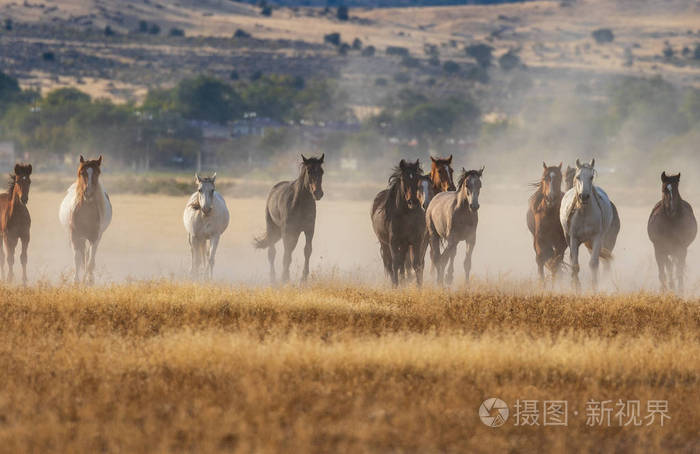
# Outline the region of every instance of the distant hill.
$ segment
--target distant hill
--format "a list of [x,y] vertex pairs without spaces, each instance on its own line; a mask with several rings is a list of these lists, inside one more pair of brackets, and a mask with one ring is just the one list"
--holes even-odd
[[[291,7],[324,7],[322,6],[336,7],[342,5],[350,7],[376,8],[391,7],[424,7],[435,6],[458,5],[484,5],[514,3],[523,3],[533,0],[271,0],[266,2],[270,4]],[[240,3],[259,4],[261,0],[244,0]]]

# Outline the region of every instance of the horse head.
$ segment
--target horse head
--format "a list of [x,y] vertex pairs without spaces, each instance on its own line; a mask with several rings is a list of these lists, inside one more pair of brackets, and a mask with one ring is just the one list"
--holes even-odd
[[304,175],[304,184],[314,198],[316,200],[320,200],[324,194],[322,187],[322,182],[324,171],[322,166],[324,162],[325,153],[318,158],[314,157],[306,158],[302,153],[302,163]]
[[431,166],[430,179],[437,192],[454,191],[455,187],[453,180],[453,170],[451,166],[452,158],[452,154],[447,158],[435,158],[431,156]]
[[584,205],[588,203],[593,193],[593,181],[595,174],[594,163],[595,165],[595,158],[589,163],[580,163],[579,159],[576,160],[576,173],[574,179],[574,187],[579,201]]
[[681,174],[667,176],[665,170],[661,175],[662,186],[663,204],[664,209],[668,214],[673,215],[677,213],[680,203],[679,203],[681,199],[678,187],[679,187],[680,176]]
[[212,211],[214,197],[216,173],[215,173],[210,177],[201,178],[199,174],[195,173],[195,181],[197,185],[198,203],[201,210],[204,215],[208,215]]
[[15,165],[13,174],[10,183],[13,187],[14,192],[19,196],[22,203],[25,204],[28,202],[29,192],[31,182],[32,164],[24,165],[19,163]]
[[395,180],[398,182],[401,196],[410,210],[420,206],[419,193],[418,186],[423,172],[418,159],[414,163],[408,162],[402,159],[397,170],[389,181]]
[[565,187],[566,191],[567,191],[573,188],[574,184],[574,179],[576,172],[576,168],[571,167],[567,165],[567,166],[564,177],[565,181]]
[[479,170],[470,170],[468,171],[462,168],[462,174],[458,183],[458,197],[462,200],[467,202],[470,210],[476,212],[480,208],[479,201],[480,190],[482,186],[481,179],[484,170],[484,166]]
[[80,159],[80,163],[78,169],[78,190],[84,199],[91,199],[99,185],[99,178],[101,171],[102,156],[100,155],[98,159],[94,160],[85,160],[81,154]]
[[562,162],[557,166],[549,166],[543,161],[543,174],[541,180],[540,186],[545,199],[546,206],[553,206],[557,200],[561,197],[562,167]]

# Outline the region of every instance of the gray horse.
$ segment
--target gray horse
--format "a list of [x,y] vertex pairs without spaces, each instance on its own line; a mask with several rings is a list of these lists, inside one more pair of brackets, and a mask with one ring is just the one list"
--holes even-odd
[[276,278],[274,263],[276,254],[275,243],[282,238],[284,247],[282,281],[288,281],[292,253],[296,246],[301,233],[305,233],[305,243],[304,254],[305,258],[302,281],[307,279],[309,272],[309,261],[312,250],[312,242],[315,228],[316,208],[316,201],[323,197],[322,183],[324,156],[307,158],[302,155],[302,162],[300,174],[296,180],[280,182],[274,185],[268,196],[266,208],[266,233],[254,240],[254,246],[260,249],[267,248],[271,279],[274,283]]
[[407,257],[411,257],[418,287],[422,285],[423,269],[425,250],[424,246],[425,224],[424,212],[418,197],[418,186],[422,172],[419,161],[412,163],[401,160],[389,180],[389,188],[378,193],[374,200],[370,214],[374,231],[380,243],[380,249],[386,273],[390,276],[394,287],[398,286],[400,270],[404,267]]
[[[437,194],[431,202],[426,213],[427,238],[431,249],[431,258],[437,269],[437,284],[443,284],[446,264],[450,263],[447,272],[447,285],[451,284],[454,270],[453,263],[458,243],[462,241],[466,242],[467,248],[464,266],[467,281],[469,281],[471,265],[471,258],[475,245],[478,220],[479,200],[480,190],[482,185],[481,180],[484,169],[467,171],[463,169],[456,191],[448,191]],[[440,245],[443,241],[447,243],[444,251],[440,253]]]

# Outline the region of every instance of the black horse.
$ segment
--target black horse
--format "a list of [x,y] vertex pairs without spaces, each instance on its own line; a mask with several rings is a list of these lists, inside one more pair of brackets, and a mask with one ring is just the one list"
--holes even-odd
[[323,197],[322,183],[324,156],[307,158],[301,155],[303,161],[299,177],[293,181],[285,181],[275,184],[268,195],[266,210],[266,234],[254,239],[254,246],[260,249],[267,248],[271,280],[276,281],[274,263],[276,252],[275,243],[282,238],[284,249],[282,281],[288,281],[292,253],[296,246],[301,233],[305,233],[305,246],[304,250],[305,260],[302,281],[307,279],[309,272],[309,260],[312,250],[312,242],[315,228],[316,208],[316,201]]
[[412,257],[412,263],[418,286],[422,285],[423,270],[425,249],[424,241],[425,235],[425,215],[418,197],[418,184],[423,173],[419,161],[412,163],[401,160],[389,179],[389,188],[378,193],[373,202],[371,213],[373,228],[380,242],[381,253],[386,273],[391,276],[392,286],[397,286],[399,281],[399,272],[405,261],[407,256]]

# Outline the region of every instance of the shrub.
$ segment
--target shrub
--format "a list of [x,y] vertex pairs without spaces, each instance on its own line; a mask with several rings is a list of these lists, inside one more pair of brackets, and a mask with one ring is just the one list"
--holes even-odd
[[138,24],[138,31],[141,33],[147,33],[149,28],[148,26],[148,22],[144,20],[140,20]]
[[670,59],[674,57],[675,52],[673,48],[670,43],[666,40],[665,46],[663,50],[663,55],[665,59]]
[[250,79],[252,81],[256,81],[262,78],[263,73],[259,69],[251,74]]
[[363,46],[363,45],[362,41],[358,38],[356,38],[353,40],[352,47],[354,50],[361,50]]
[[509,71],[519,66],[520,66],[521,62],[520,58],[513,50],[509,50],[508,52],[500,57],[498,61],[501,68],[505,71]]
[[169,36],[174,37],[183,37],[185,36],[185,32],[184,30],[179,28],[174,27],[169,30]]
[[238,71],[234,70],[232,70],[229,76],[230,79],[233,80],[239,80],[240,77]]
[[149,28],[148,33],[154,35],[158,35],[160,32],[160,27],[158,24],[152,23]]
[[341,55],[347,55],[348,51],[352,48],[351,47],[350,45],[346,43],[342,43],[338,48],[338,53]]
[[49,51],[42,53],[42,58],[43,60],[48,62],[52,62],[55,60],[55,56],[54,52]]
[[4,22],[4,27],[7,31],[11,31],[13,28],[13,22],[11,18],[6,18]]
[[434,56],[432,56],[428,61],[428,63],[432,66],[440,66],[440,60],[438,57]]
[[451,60],[447,60],[443,65],[443,70],[446,72],[450,74],[454,74],[458,72],[459,72],[460,68],[459,64]]
[[253,36],[251,34],[241,29],[237,29],[234,34],[233,37],[236,38],[243,38],[245,39],[250,38]]
[[403,66],[411,68],[415,68],[420,66],[420,61],[416,58],[409,56],[404,56],[402,59],[400,64]]
[[324,42],[329,43],[336,46],[339,46],[341,42],[341,38],[340,33],[334,32],[335,33],[326,34],[324,37]]
[[408,49],[404,47],[396,46],[388,46],[386,49],[386,54],[389,55],[404,57],[409,56],[410,54]]
[[409,74],[404,72],[399,72],[394,75],[394,80],[399,83],[406,83],[410,82],[411,78]]
[[261,10],[261,14],[266,17],[270,17],[272,13],[272,11],[271,7],[267,6],[263,6]]
[[111,26],[107,25],[104,29],[104,35],[107,36],[112,36],[115,34]]
[[349,14],[348,7],[344,5],[342,5],[337,8],[337,16],[338,20],[345,21],[349,20]]
[[700,60],[700,43],[699,43],[695,46],[693,54],[693,58],[697,60]]
[[362,50],[361,55],[367,57],[371,57],[375,55],[375,47],[371,45],[370,45],[368,46],[367,46]]
[[592,31],[592,35],[595,41],[599,44],[608,43],[614,41],[614,35],[611,29],[606,28],[602,28]]
[[379,77],[375,79],[375,85],[378,86],[384,86],[388,85],[388,83],[387,79],[382,77]]
[[479,43],[479,44],[468,45],[465,49],[466,54],[471,57],[475,59],[480,66],[484,68],[491,66],[493,48],[488,45]]

